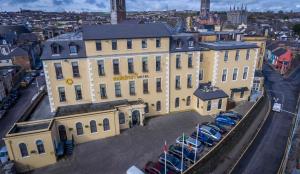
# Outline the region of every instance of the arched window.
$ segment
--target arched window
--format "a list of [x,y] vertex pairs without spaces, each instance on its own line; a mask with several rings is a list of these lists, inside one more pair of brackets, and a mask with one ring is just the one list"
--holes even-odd
[[103,127],[104,131],[106,131],[110,130],[109,119],[105,118],[103,121]]
[[45,153],[44,145],[42,140],[37,140],[36,143],[37,149],[39,154]]
[[83,135],[83,128],[82,123],[78,122],[80,123],[76,123],[77,136],[78,135]]
[[91,133],[93,133],[97,132],[97,125],[95,120],[91,120],[93,121],[90,121],[90,127]]
[[125,114],[122,112],[120,112],[119,115],[119,124],[125,124]]
[[29,156],[27,146],[25,143],[21,143],[20,142],[19,147],[21,154],[22,157],[26,157]]
[[157,111],[161,111],[161,101],[157,101],[156,105],[156,109]]

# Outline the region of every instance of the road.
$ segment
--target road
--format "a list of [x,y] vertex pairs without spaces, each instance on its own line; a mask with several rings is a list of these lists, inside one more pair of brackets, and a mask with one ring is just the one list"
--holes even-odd
[[[28,107],[30,106],[32,97],[36,94],[38,90],[36,85],[34,81],[33,83],[25,89],[23,89],[19,90],[20,96],[20,97],[17,102],[13,107],[9,109],[5,116],[1,119],[0,120],[0,147],[4,145],[4,143],[2,140],[2,139],[13,125],[16,121],[18,121]],[[45,84],[44,83],[44,81],[42,77],[38,77],[39,85]]]
[[[290,129],[292,123],[293,115],[284,112],[278,113],[271,112],[266,122],[257,137],[233,170],[232,174],[251,174],[255,173],[272,174],[277,173],[281,163],[282,158],[284,154]],[[265,82],[265,86],[272,98],[278,98],[279,102],[283,103],[283,109],[292,112],[296,113],[296,107],[299,93],[300,89],[300,68],[296,71],[287,79],[285,79],[271,68],[265,64],[264,68]]]

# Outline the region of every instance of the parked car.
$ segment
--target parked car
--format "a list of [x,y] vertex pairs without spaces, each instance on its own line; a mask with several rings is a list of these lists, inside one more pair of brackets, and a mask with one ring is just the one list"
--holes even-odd
[[[165,159],[165,154],[161,154],[159,158],[159,162],[164,165],[166,160],[167,169],[168,167],[169,169],[174,171],[177,172],[185,171],[187,169],[187,165],[182,161],[178,158],[173,155],[169,154],[166,154],[166,158]],[[183,166],[182,164],[183,162]]]
[[[147,162],[144,168],[145,173],[148,174],[165,174],[165,168],[164,165],[158,162],[154,162],[156,163],[149,161],[151,162]],[[166,173],[169,174],[174,174],[176,173],[167,168],[167,172]]]
[[238,121],[242,119],[242,115],[234,111],[227,111],[229,112],[222,113],[219,115],[223,115],[228,117],[236,121]]
[[4,146],[5,147],[0,148],[0,162],[3,164],[7,162],[9,158],[8,156],[8,152],[6,147]]
[[[210,147],[214,146],[215,144],[215,143],[211,138],[204,134],[198,132],[198,137],[197,139],[204,144]],[[192,138],[196,138],[197,134],[196,130],[195,133],[194,131],[191,135]]]
[[222,127],[210,122],[206,122],[201,125],[205,125],[211,127],[222,134],[224,134],[228,132],[228,130],[226,128]]
[[196,157],[196,162],[199,158],[199,157],[195,151],[193,150],[188,149],[187,147],[183,147],[178,145],[171,145],[169,148],[169,153],[174,155],[178,157],[179,158],[181,158],[182,156],[182,152],[183,154],[184,161],[185,159],[188,163],[193,164],[195,159],[195,155]]
[[32,82],[34,78],[29,75],[28,75],[26,76],[22,79],[22,80],[20,84],[21,87],[26,87]]
[[213,140],[217,142],[221,140],[222,136],[220,132],[217,131],[211,127],[205,125],[201,125],[199,128],[199,132],[202,134],[204,134],[211,138]]
[[216,124],[220,125],[231,126],[237,125],[236,124],[236,122],[232,119],[226,116],[225,116],[220,115],[216,117],[215,120]]
[[181,136],[176,139],[176,143],[180,145],[184,144],[184,146],[185,146],[192,149],[197,151],[197,153],[199,153],[203,151],[203,147],[202,143],[198,140],[197,140],[194,138],[187,136]]

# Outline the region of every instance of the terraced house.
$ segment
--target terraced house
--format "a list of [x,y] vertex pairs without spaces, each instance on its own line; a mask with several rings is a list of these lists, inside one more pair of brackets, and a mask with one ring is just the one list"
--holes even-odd
[[258,57],[259,48],[256,43],[237,41],[217,41],[216,37],[204,36],[199,33],[174,33],[165,24],[120,24],[114,25],[85,26],[81,32],[65,34],[48,40],[45,44],[44,51],[42,56],[51,110],[56,113],[53,119],[34,122],[18,123],[10,130],[5,139],[10,158],[16,161],[20,170],[28,170],[55,163],[59,154],[62,145],[71,140],[76,144],[120,134],[120,130],[128,128],[132,126],[144,124],[144,119],[152,116],[188,110],[193,110],[202,115],[212,115],[226,110],[228,100],[238,101],[247,100],[251,94]]

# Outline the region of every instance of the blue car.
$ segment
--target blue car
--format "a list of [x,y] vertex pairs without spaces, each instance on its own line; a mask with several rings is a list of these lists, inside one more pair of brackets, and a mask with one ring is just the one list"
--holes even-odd
[[216,124],[220,125],[229,126],[235,126],[236,124],[236,122],[232,119],[228,117],[223,115],[220,115],[216,117],[215,120]]
[[166,164],[169,169],[174,171],[179,172],[187,170],[187,168],[188,168],[184,162],[183,161],[183,166],[182,163],[181,159],[180,159],[175,156],[170,154],[166,154],[166,158],[165,159],[165,154],[161,154],[159,158],[159,162],[164,165],[166,160]]
[[[198,137],[197,139],[204,144],[211,147],[214,146],[215,142],[209,137],[207,135],[203,134],[200,132],[198,133]],[[197,134],[196,130],[195,133],[194,131],[191,135],[192,138],[196,138]]]
[[[195,151],[193,150],[187,149],[189,148],[184,147],[183,150],[183,158],[187,161],[191,163],[194,163],[195,157],[196,156],[196,162],[199,158],[199,157],[196,153],[195,155]],[[178,145],[171,145],[169,148],[169,153],[174,155],[181,159],[182,153],[182,146]]]
[[229,111],[227,112],[219,114],[225,116],[226,116],[236,121],[238,121],[242,119],[242,115],[234,111]]

